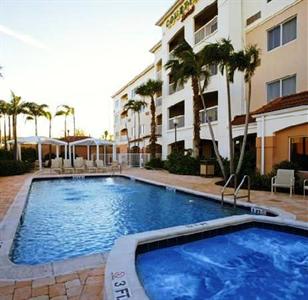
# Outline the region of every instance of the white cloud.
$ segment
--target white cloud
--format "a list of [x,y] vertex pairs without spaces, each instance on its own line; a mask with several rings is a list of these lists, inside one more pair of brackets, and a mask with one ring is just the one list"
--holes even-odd
[[7,27],[0,24],[0,33],[2,33],[6,35],[14,38],[32,47],[48,50],[48,47],[44,44],[36,39],[26,34],[20,33],[13,30]]

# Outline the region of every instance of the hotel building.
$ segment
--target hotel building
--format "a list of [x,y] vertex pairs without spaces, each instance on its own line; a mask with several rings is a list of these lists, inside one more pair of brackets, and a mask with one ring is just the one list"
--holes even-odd
[[[177,123],[177,146],[186,149],[192,148],[193,126],[193,96],[190,82],[175,88],[169,72],[164,67],[178,44],[185,39],[193,48],[197,54],[206,44],[218,41],[222,38],[230,38],[235,50],[243,49],[246,45],[255,44],[261,49],[261,63],[252,80],[252,94],[251,115],[249,127],[249,143],[256,151],[257,168],[263,173],[270,172],[273,165],[284,160],[302,160],[304,168],[308,168],[308,0],[216,0],[177,0],[156,23],[162,29],[162,39],[149,50],[153,55],[153,63],[112,96],[114,103],[114,131],[119,153],[126,153],[128,148],[146,152],[149,144],[150,124],[149,104],[141,113],[140,130],[142,138],[138,139],[137,118],[132,112],[123,113],[123,107],[128,99],[139,99],[135,92],[137,87],[151,78],[163,80],[162,92],[156,98],[157,143],[164,160],[170,152],[175,143],[175,135],[174,124]],[[208,100],[208,112],[211,118],[215,135],[221,156],[229,157],[228,148],[227,98],[225,80],[214,65],[211,69],[211,80],[205,92]],[[231,87],[234,146],[236,151],[244,129],[245,97],[247,90],[242,73],[237,72]],[[202,110],[200,112],[201,122],[202,156],[205,158],[214,157],[208,126]]]

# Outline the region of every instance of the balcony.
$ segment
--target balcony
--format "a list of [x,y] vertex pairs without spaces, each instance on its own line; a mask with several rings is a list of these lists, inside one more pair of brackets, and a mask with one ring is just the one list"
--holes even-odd
[[211,35],[217,31],[218,25],[217,16],[214,17],[214,18],[207,23],[202,27],[195,32],[195,44],[197,44],[206,39]]
[[184,86],[180,84],[176,84],[178,85],[175,87],[175,83],[171,83],[170,85],[169,83],[169,95],[175,94],[174,93],[179,91],[183,89],[184,87]]
[[156,128],[156,135],[162,135],[162,125],[157,125]]
[[154,102],[156,102],[156,106],[158,107],[162,105],[162,96],[159,97],[155,99],[157,100]]
[[[218,119],[218,106],[214,106],[207,109],[206,110],[208,118],[211,122],[219,120]],[[203,124],[207,123],[207,120],[205,115],[205,111],[203,110],[202,110],[199,112],[200,116],[200,123]]]
[[180,128],[185,126],[185,124],[184,115],[179,115],[172,118],[169,118],[168,129],[170,130],[175,128],[174,120],[176,119],[177,123],[177,128]]

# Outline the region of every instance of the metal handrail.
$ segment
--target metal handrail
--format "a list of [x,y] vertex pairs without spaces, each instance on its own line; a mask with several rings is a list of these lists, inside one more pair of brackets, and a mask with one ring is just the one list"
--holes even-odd
[[225,194],[225,189],[227,188],[233,177],[235,178],[235,182],[234,186],[236,187],[236,176],[235,174],[231,174],[228,179],[227,181],[223,187],[221,191],[221,205],[225,204],[224,203],[224,196],[227,195],[234,195],[234,193]]
[[[239,186],[236,189],[234,193],[234,208],[236,205],[236,201],[237,199],[246,198],[247,196],[248,202],[251,202],[250,199],[250,176],[246,175],[242,178],[241,184],[240,182]],[[239,196],[238,195],[239,192],[242,186],[245,182],[246,178],[247,180],[247,193],[248,191],[247,195]]]

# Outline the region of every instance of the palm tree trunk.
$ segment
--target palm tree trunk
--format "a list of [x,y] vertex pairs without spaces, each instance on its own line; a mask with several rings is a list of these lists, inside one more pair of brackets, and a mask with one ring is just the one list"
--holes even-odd
[[[215,155],[222,173],[224,179],[226,182],[226,174],[222,160],[217,146],[215,138],[214,133],[210,119],[208,117],[206,109],[207,109],[204,98],[203,94],[201,92],[201,98],[203,106],[205,112],[205,116],[209,127],[209,130],[213,145]],[[203,90],[201,88],[200,80],[198,77],[198,82],[199,90]]]
[[36,115],[34,119],[35,123],[35,135],[37,138],[38,134],[37,122],[37,118]]
[[2,144],[2,125],[1,122],[2,124],[1,119],[1,114],[0,116],[0,147]]
[[200,146],[201,142],[200,137],[200,113],[199,90],[198,79],[194,77],[192,79],[193,100],[193,108],[194,122],[193,126],[194,130],[193,135],[193,157],[198,158],[200,154]]
[[137,114],[138,112],[138,143],[137,143],[139,151],[140,153],[140,113],[138,110]]
[[150,145],[150,158],[153,159],[156,157],[156,140],[157,142],[156,133],[156,109],[154,100],[154,96],[151,96],[151,102],[150,106],[151,114],[151,126]]
[[14,146],[14,159],[17,160],[18,156],[17,138],[17,115],[13,115],[12,118],[13,116],[13,130]]
[[7,135],[6,120],[6,115],[4,115],[3,125],[4,137],[4,148],[7,152]]
[[[49,166],[51,166],[51,158],[52,146],[50,143],[49,148]],[[49,138],[51,138],[51,120],[49,120]]]
[[226,78],[227,92],[228,110],[228,126],[229,140],[229,144],[230,162],[230,174],[233,174],[234,170],[234,155],[233,146],[232,127],[232,121],[231,102],[230,83],[227,72],[227,69],[226,72]]
[[65,115],[64,126],[64,133],[65,139],[67,136],[67,119],[66,121],[67,117]]
[[8,115],[8,139],[11,140],[11,128],[12,126],[11,121],[11,117],[12,116]]
[[251,94],[251,80],[249,80],[248,83],[248,96],[246,106],[245,126],[244,131],[244,135],[241,149],[240,156],[236,171],[236,175],[238,175],[241,169],[245,152],[246,144],[247,143],[248,131],[249,120],[250,112]]
[[76,136],[76,127],[75,118],[75,114],[73,114],[73,124],[74,132],[74,136]]

